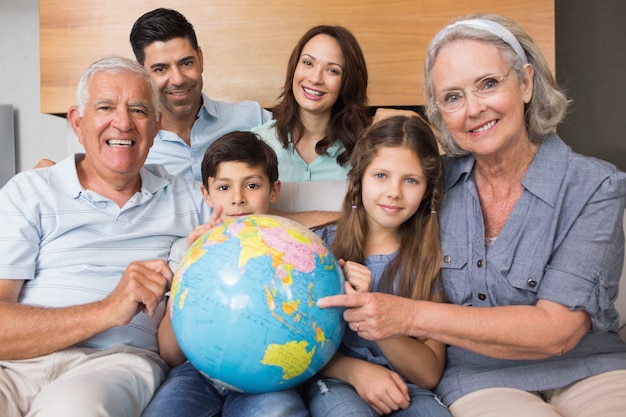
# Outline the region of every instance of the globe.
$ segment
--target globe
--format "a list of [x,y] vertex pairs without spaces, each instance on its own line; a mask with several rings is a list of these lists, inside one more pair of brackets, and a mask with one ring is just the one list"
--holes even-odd
[[171,314],[174,333],[183,353],[196,368],[218,385],[238,392],[259,393],[291,388],[313,376],[330,360],[340,345],[345,329],[341,308],[320,309],[315,303],[320,297],[343,293],[344,277],[336,259],[322,240],[307,228],[289,219],[270,215],[250,215],[230,219],[207,231],[190,246],[181,261],[173,279],[171,293]]

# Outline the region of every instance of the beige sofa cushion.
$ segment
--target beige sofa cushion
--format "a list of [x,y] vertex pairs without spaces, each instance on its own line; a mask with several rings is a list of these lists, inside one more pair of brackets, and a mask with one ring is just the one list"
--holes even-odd
[[279,211],[288,212],[296,212],[316,210],[333,211],[340,211],[343,201],[347,185],[347,181],[321,181],[299,182],[281,182],[281,192],[277,201],[272,207]]

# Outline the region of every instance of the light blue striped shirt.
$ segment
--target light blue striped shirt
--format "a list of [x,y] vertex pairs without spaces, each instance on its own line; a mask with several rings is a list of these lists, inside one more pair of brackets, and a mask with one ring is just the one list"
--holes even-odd
[[[0,190],[0,278],[26,280],[18,301],[23,304],[50,307],[61,307],[89,303],[103,299],[113,290],[129,263],[136,260],[167,259],[171,245],[176,239],[186,236],[196,225],[207,220],[211,211],[204,203],[197,183],[167,174],[164,168],[156,165],[144,167],[141,171],[142,187],[121,209],[113,202],[83,188],[78,181],[75,161],[83,158],[84,154],[76,154],[51,167],[31,170],[19,173]],[[113,328],[85,342],[84,347],[104,348],[120,342],[157,352],[156,331],[164,310],[163,302],[154,318],[140,313],[126,326]]]

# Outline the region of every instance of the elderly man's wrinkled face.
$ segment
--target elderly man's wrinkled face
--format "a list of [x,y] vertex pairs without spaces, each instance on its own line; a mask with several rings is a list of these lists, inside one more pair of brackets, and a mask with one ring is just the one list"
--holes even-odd
[[148,83],[140,75],[130,72],[115,74],[103,72],[95,74],[89,84],[89,98],[82,116],[75,110],[70,109],[69,116],[74,130],[86,152],[85,162],[102,178],[113,176],[135,176],[143,165],[160,125],[160,112],[152,107],[152,93]]

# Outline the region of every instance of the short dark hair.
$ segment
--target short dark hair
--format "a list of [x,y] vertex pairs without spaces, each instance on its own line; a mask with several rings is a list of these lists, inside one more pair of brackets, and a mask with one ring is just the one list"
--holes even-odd
[[268,176],[271,187],[278,179],[278,162],[277,157],[273,149],[256,134],[248,131],[234,131],[224,135],[211,144],[207,149],[204,155],[201,168],[203,184],[208,188],[208,181],[209,177],[215,177],[219,164],[223,162],[242,162],[247,164],[252,167],[262,167],[264,174]]
[[140,64],[144,66],[145,56],[144,49],[153,42],[158,41],[165,42],[175,38],[185,38],[189,40],[194,50],[198,51],[199,48],[196,34],[192,24],[179,12],[172,9],[162,8],[158,8],[146,13],[137,19],[133,25],[130,35],[130,41],[135,57]]

